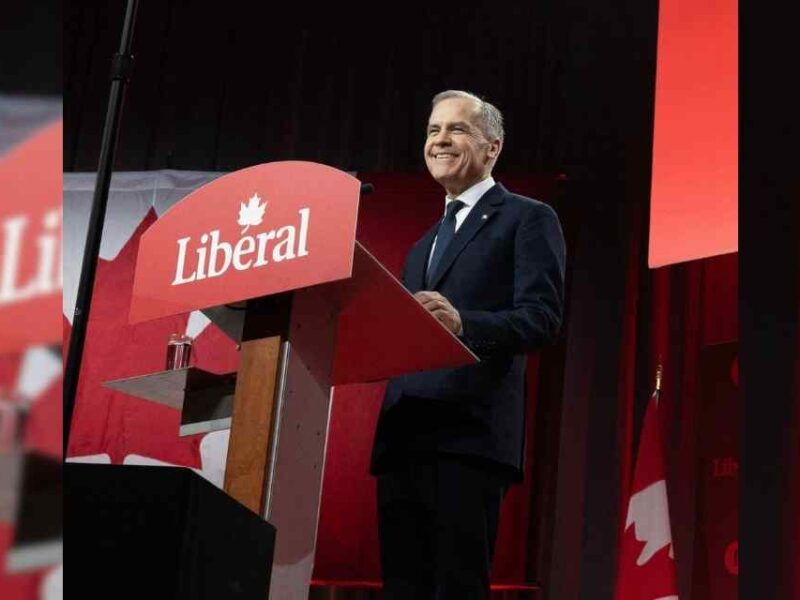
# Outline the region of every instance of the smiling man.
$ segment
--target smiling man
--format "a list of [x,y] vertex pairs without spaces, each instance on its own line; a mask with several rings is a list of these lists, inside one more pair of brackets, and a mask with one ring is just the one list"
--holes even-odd
[[466,367],[420,372],[389,381],[375,435],[371,471],[377,478],[379,532],[384,592],[386,599],[476,599],[489,597],[489,578],[501,501],[509,484],[522,481],[524,445],[526,353],[537,351],[556,337],[562,320],[565,249],[560,224],[553,210],[541,202],[513,194],[490,176],[504,144],[503,117],[496,107],[468,92],[450,90],[434,96],[423,155],[429,171],[446,192],[443,217],[410,249],[403,271],[403,282],[428,311],[481,358],[480,363]]

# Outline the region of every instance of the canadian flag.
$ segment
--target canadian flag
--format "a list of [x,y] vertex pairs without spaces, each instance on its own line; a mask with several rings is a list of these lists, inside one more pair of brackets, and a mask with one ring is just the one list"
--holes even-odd
[[615,600],[678,600],[678,589],[669,515],[665,467],[659,418],[659,393],[658,388],[649,401],[645,415],[636,462],[619,557]]

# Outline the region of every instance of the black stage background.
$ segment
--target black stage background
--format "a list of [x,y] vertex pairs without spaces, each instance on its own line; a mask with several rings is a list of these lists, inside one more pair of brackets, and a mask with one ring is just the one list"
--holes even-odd
[[53,96],[62,94],[61,50],[62,46],[62,3],[57,0],[43,0],[34,2],[3,2],[0,6],[0,23],[2,23],[2,35],[0,35],[0,93]]
[[740,485],[740,535],[741,553],[740,598],[800,598],[800,402],[800,179],[797,144],[800,135],[800,90],[787,75],[787,68],[798,54],[797,11],[781,7],[778,12],[742,2],[740,21],[743,25],[740,46],[740,260],[740,330],[743,395],[743,407]]

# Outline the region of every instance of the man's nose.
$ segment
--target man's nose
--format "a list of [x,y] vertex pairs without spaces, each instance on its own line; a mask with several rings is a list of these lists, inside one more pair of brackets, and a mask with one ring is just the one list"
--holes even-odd
[[433,139],[433,143],[436,145],[450,145],[451,139],[449,132],[445,130],[440,130],[434,134]]

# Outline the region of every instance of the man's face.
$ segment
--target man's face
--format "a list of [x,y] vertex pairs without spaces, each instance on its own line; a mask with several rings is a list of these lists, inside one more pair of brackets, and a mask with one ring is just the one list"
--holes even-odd
[[430,116],[427,131],[427,137],[424,150],[426,164],[433,178],[442,185],[450,196],[456,196],[490,174],[493,161],[498,155],[502,145],[500,140],[489,141],[475,122],[476,105],[472,100],[464,98],[448,98],[435,105]]

